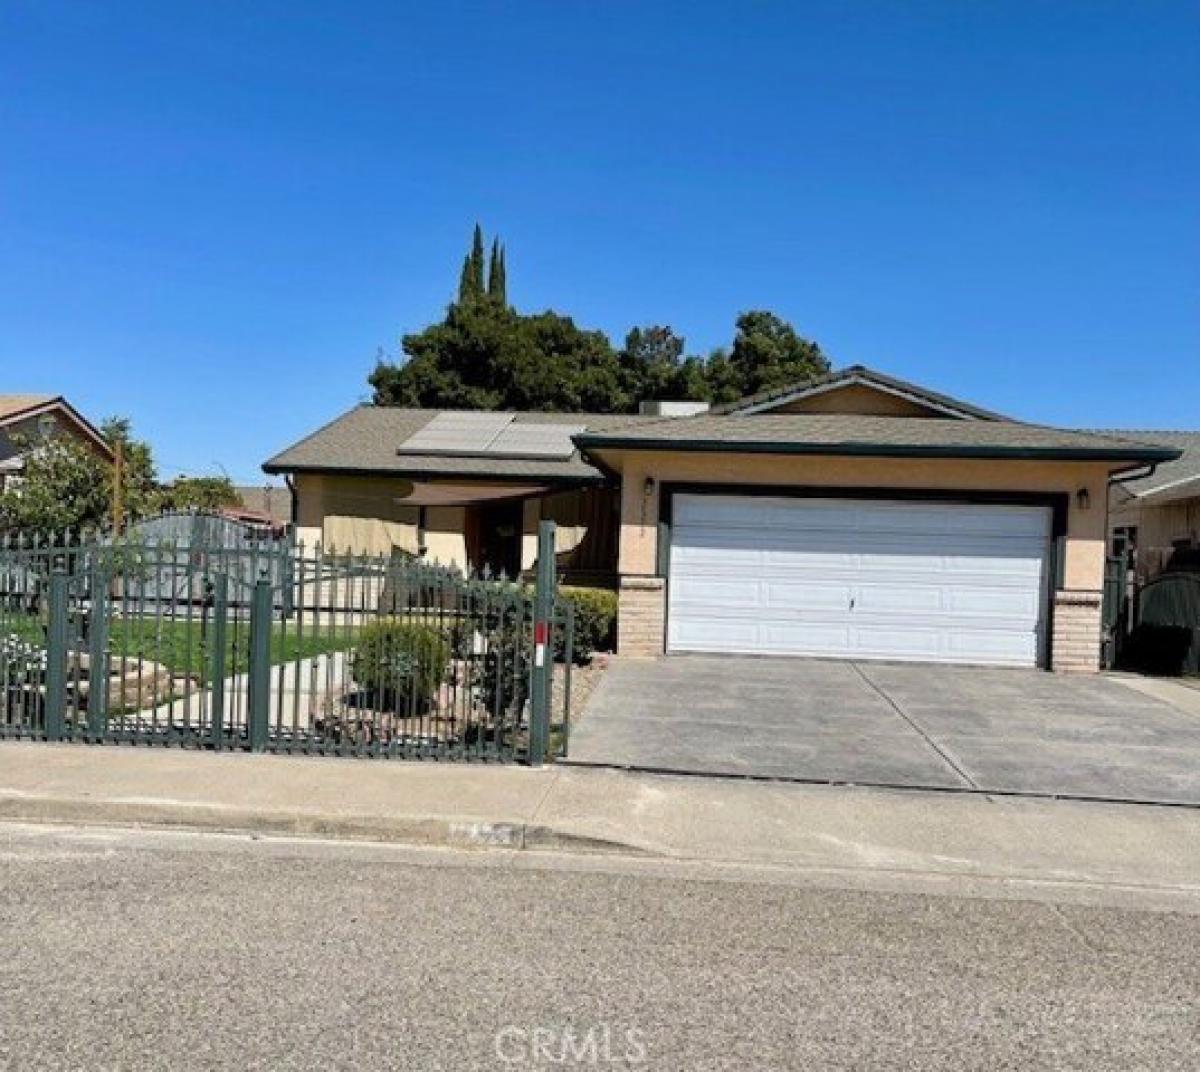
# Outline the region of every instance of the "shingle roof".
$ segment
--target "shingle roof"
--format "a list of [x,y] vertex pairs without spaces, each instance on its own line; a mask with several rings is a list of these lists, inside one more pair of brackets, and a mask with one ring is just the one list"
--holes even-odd
[[1098,433],[1106,436],[1124,438],[1157,445],[1182,451],[1182,457],[1159,464],[1153,474],[1121,482],[1121,486],[1137,498],[1152,498],[1161,502],[1200,496],[1200,431],[1128,430],[1105,430]]
[[57,396],[42,394],[0,394],[0,421],[28,410],[54,401]]
[[60,395],[23,393],[25,394],[0,394],[0,424],[16,423],[40,410],[46,412],[57,411],[77,428],[105,457],[112,458],[112,450],[97,427],[90,422]]
[[862,365],[852,365],[811,379],[760,392],[724,406],[715,407],[711,412],[718,415],[758,412],[791,400],[823,392],[835,387],[859,384],[878,387],[888,392],[909,398],[953,417],[981,420],[1007,420],[1002,415],[901,379],[889,376]]
[[1170,449],[1120,438],[1001,420],[980,420],[828,414],[765,414],[744,416],[708,415],[662,420],[607,432],[588,432],[575,438],[584,451],[601,448],[707,451],[731,450],[753,452],[809,454],[850,454],[917,457],[926,456],[1091,459],[1151,461],[1175,456]]
[[[568,460],[506,458],[502,457],[455,457],[431,454],[400,453],[403,443],[441,412],[447,411],[363,405],[351,410],[268,460],[263,466],[266,472],[321,471],[352,473],[379,473],[528,480],[600,480],[601,472],[581,459],[578,451]],[[515,414],[515,423],[555,423],[585,425],[589,430],[612,431],[638,422],[655,421],[661,418],[626,415],[565,414],[532,412]]]

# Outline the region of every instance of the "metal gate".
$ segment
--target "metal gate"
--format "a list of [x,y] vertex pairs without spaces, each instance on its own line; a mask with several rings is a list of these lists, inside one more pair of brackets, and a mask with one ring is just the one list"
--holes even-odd
[[0,736],[95,742],[122,742],[293,753],[540,762],[565,751],[570,715],[568,686],[556,704],[554,650],[568,653],[562,673],[568,675],[574,625],[570,607],[556,600],[552,523],[542,523],[535,586],[400,557],[343,555],[291,546],[257,576],[244,557],[258,552],[116,541],[29,540],[0,547]]

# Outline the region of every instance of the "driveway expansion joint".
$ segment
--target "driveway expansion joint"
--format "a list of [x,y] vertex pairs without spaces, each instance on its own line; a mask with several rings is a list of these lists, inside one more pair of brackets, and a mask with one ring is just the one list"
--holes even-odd
[[850,665],[857,674],[904,722],[911,727],[940,758],[973,790],[982,789],[948,750],[939,745],[923,727],[910,715],[880,686],[867,674],[860,663],[851,661]]

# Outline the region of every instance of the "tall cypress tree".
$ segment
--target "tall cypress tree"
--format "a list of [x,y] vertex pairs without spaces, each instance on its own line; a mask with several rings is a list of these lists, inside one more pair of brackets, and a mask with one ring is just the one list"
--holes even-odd
[[507,305],[504,249],[499,243],[497,238],[493,243],[489,268],[487,293],[489,298],[501,305]]
[[473,296],[480,297],[484,296],[485,254],[483,236],[481,226],[477,223],[474,230],[472,248],[470,256],[471,272],[470,284]]
[[458,299],[460,304],[469,304],[483,297],[485,293],[484,287],[485,259],[482,230],[478,222],[475,226],[471,251],[465,258],[460,276]]
[[462,268],[460,274],[460,278],[458,290],[458,300],[459,304],[467,304],[471,299],[471,263],[469,255],[465,255]]

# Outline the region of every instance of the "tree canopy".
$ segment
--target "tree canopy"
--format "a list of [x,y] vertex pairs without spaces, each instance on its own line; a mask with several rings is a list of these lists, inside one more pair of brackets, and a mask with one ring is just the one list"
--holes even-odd
[[158,510],[184,511],[188,510],[205,511],[214,511],[224,507],[234,507],[242,505],[242,499],[229,477],[224,475],[216,476],[178,477],[159,487],[157,497]]
[[757,391],[811,378],[828,370],[829,363],[817,344],[798,335],[792,326],[774,314],[758,309],[739,315],[731,350],[717,349],[705,357],[685,354],[685,341],[666,325],[635,327],[627,335],[622,350],[615,350],[604,332],[581,328],[569,317],[553,311],[524,315],[508,304],[505,246],[495,237],[488,258],[482,229],[477,224],[461,270],[457,296],[440,322],[402,338],[403,360],[395,363],[380,359],[369,378],[376,404],[430,408],[509,409],[578,412],[633,412],[644,399],[668,399],[729,402]]

